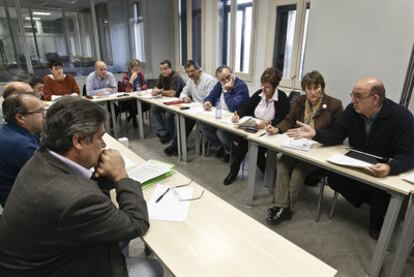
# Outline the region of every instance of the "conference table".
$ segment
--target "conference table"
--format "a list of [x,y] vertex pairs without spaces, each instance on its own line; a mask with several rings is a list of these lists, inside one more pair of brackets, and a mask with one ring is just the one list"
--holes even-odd
[[[187,218],[184,222],[150,220],[150,228],[143,239],[153,252],[175,276],[329,276],[334,276],[337,272],[336,270],[276,233],[264,225],[235,208],[195,182],[190,183],[196,193],[204,190],[203,198],[191,202]],[[139,164],[146,162],[129,149],[110,136],[105,134],[104,139],[108,147],[120,151],[123,156]],[[163,180],[160,184],[174,186],[188,183],[190,179],[176,171],[173,175]],[[151,198],[155,186],[144,189],[144,195],[147,201]],[[116,201],[113,192],[112,199]]]
[[[246,194],[246,203],[251,206],[254,199],[256,166],[258,147],[261,146],[268,148],[266,168],[276,169],[276,153],[282,153],[324,169],[344,176],[377,188],[384,190],[392,196],[389,205],[370,266],[369,271],[370,276],[378,276],[380,272],[388,246],[394,231],[402,203],[403,199],[414,192],[413,187],[411,184],[403,180],[401,175],[382,178],[378,178],[365,173],[360,170],[336,165],[332,163],[328,162],[328,158],[335,154],[343,154],[348,151],[344,145],[330,146],[324,146],[318,143],[314,144],[310,151],[302,151],[284,147],[282,145],[284,141],[289,138],[285,135],[269,135],[261,133],[249,137],[249,171],[248,188]],[[414,174],[413,170],[405,174]],[[408,238],[402,237],[405,242]],[[410,214],[412,217],[412,208]]]

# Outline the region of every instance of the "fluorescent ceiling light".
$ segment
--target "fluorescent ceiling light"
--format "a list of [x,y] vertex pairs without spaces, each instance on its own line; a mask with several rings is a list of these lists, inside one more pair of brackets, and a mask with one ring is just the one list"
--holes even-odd
[[74,4],[78,2],[78,0],[74,1],[71,1],[71,4]]
[[[39,20],[42,18],[38,17],[34,17],[31,19],[35,20]],[[29,17],[25,17],[25,20],[29,20],[30,22],[31,18]]]
[[41,15],[45,16],[49,16],[52,14],[49,12],[39,12],[35,11],[34,13],[33,11],[33,15],[38,15],[43,16]]

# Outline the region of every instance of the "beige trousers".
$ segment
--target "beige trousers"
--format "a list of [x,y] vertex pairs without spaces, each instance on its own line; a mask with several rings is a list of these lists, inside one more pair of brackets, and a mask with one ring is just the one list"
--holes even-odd
[[285,155],[282,155],[278,162],[277,166],[276,189],[276,206],[285,208],[289,207],[292,208],[296,202],[303,185],[305,177],[310,173],[318,169],[314,166]]

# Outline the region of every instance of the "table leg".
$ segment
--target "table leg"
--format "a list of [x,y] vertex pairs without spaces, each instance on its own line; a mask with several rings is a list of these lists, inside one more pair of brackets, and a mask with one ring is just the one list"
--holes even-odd
[[136,101],[137,101],[138,118],[138,122],[139,132],[140,139],[144,139],[144,117],[142,109],[142,103],[141,101],[137,99]]
[[267,187],[269,191],[269,194],[273,194],[274,185],[275,179],[276,168],[277,156],[277,152],[274,151],[268,148],[267,152],[266,165],[264,179],[264,187]]
[[114,133],[114,137],[117,139],[118,138],[118,134],[116,118],[115,111],[115,106],[114,101],[110,101],[111,109],[111,114],[113,129]]
[[245,205],[250,208],[253,204],[254,199],[255,187],[256,171],[257,165],[256,167],[257,162],[258,150],[258,144],[252,141],[249,141],[249,165],[248,186],[246,192],[246,194]]
[[403,196],[401,195],[392,194],[391,199],[389,204],[381,231],[375,250],[369,269],[369,276],[374,277],[379,276],[380,271],[384,260],[385,254],[395,227],[395,224],[397,220],[402,202]]
[[180,118],[179,114],[175,114],[176,131],[177,141],[177,147],[178,157],[178,161],[181,161],[182,157],[182,148],[180,136]]
[[401,276],[403,269],[410,252],[413,243],[414,237],[414,204],[411,200],[408,210],[403,227],[400,239],[399,239],[392,263],[390,276]]
[[196,126],[195,129],[195,151],[197,155],[200,155],[201,153],[200,144],[201,146],[200,131],[201,133],[200,128],[200,126],[198,122],[197,122],[195,126]]
[[180,122],[179,127],[180,125],[179,133],[177,129],[177,135],[179,134],[178,141],[179,140],[180,140],[182,154],[181,152],[181,159],[183,162],[187,162],[188,160],[187,147],[186,130],[186,126],[185,117],[180,114],[176,114],[179,118]]

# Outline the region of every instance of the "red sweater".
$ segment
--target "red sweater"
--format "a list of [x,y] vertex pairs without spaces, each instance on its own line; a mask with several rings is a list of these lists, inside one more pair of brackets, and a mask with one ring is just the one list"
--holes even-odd
[[69,95],[73,93],[77,93],[78,95],[80,94],[80,90],[76,82],[76,81],[72,75],[66,75],[64,79],[62,81],[58,81],[53,79],[49,76],[48,75],[44,77],[44,98],[46,101],[50,101],[53,94],[54,95]]

